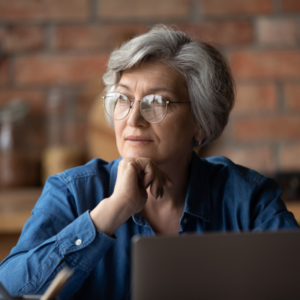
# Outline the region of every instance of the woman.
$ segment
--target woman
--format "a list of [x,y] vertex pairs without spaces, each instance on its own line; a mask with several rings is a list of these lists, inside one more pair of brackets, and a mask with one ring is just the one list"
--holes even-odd
[[118,149],[122,158],[108,163],[96,158],[83,167],[75,168],[49,178],[17,245],[2,263],[0,269],[0,280],[12,294],[43,293],[58,272],[68,264],[74,271],[74,275],[61,295],[63,299],[111,299],[130,299],[130,239],[135,234],[149,235],[212,231],[255,231],[297,228],[297,223],[280,198],[281,191],[275,182],[251,170],[236,165],[224,157],[198,158],[192,147],[205,145],[218,137],[226,125],[234,100],[234,86],[232,77],[224,57],[210,45],[192,40],[185,33],[163,26],[157,26],[147,33],[130,40],[112,53],[108,65],[108,70],[104,77],[107,93],[104,100],[107,115],[115,130]]

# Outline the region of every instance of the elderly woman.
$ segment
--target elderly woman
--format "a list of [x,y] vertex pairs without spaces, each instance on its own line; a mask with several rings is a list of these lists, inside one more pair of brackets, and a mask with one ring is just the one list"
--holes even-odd
[[104,104],[107,115],[115,130],[117,144],[121,159],[108,163],[96,158],[84,166],[71,169],[49,178],[17,245],[2,263],[0,269],[0,280],[12,294],[42,294],[58,272],[66,265],[74,269],[74,274],[61,296],[65,299],[130,299],[131,282],[130,277],[130,243],[133,235],[180,234],[189,232],[230,231],[257,231],[296,228],[298,224],[280,199],[281,191],[275,182],[253,171],[237,165],[223,157],[200,159],[193,151],[193,147],[208,144],[220,135],[227,123],[229,114],[234,102],[234,85],[231,73],[225,59],[220,52],[208,44],[193,40],[184,33],[164,26],[156,26],[147,33],[132,39],[111,54],[104,79],[107,94],[104,98]]

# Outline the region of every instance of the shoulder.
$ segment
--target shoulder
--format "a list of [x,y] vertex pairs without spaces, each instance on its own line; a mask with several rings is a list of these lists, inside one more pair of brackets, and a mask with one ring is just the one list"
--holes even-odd
[[110,161],[112,162],[107,162],[99,158],[95,158],[90,161],[84,165],[69,169],[62,172],[56,175],[59,177],[66,183],[77,180],[92,177],[97,177],[103,180],[108,179],[112,176],[116,176],[118,166],[121,159]]
[[281,189],[276,181],[253,170],[236,164],[227,158],[222,156],[216,156],[202,159],[206,165],[209,181],[211,203],[214,210],[218,210],[221,205],[223,211],[221,212],[229,218],[232,224],[232,228],[237,228],[245,230],[258,230],[286,228],[296,228],[297,224],[292,214],[286,210],[286,206],[281,199]]
[[43,189],[42,194],[35,207],[55,211],[61,211],[62,207],[72,209],[67,209],[65,213],[69,212],[70,215],[79,215],[83,213],[87,210],[91,210],[103,199],[107,197],[112,193],[117,174],[118,166],[120,159],[109,162],[96,158],[87,163],[87,164],[66,170],[58,174],[50,176],[47,180]]
[[244,181],[249,183],[255,185],[260,183],[264,177],[263,175],[252,169],[236,164],[229,159],[223,156],[215,156],[209,157],[204,159],[208,168],[209,176],[212,181],[217,178],[219,179],[223,178],[223,180],[228,180],[230,179],[239,181]]
[[244,204],[247,199],[253,202],[253,198],[256,196],[257,200],[261,203],[269,199],[280,198],[281,194],[281,189],[275,180],[265,176],[252,169],[236,164],[226,157],[220,156],[213,156],[205,159],[209,181],[209,185],[213,188],[221,188],[225,194],[231,195],[236,201]]

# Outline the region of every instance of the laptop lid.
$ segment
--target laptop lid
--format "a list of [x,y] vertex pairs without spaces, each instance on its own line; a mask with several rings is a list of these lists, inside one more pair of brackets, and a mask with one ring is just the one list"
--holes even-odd
[[300,286],[299,282],[300,270],[300,230],[290,231],[255,233],[193,234],[182,236],[169,236],[147,237],[136,236],[132,240],[132,277],[133,283],[132,300],[190,299],[228,299],[233,300],[300,299]]

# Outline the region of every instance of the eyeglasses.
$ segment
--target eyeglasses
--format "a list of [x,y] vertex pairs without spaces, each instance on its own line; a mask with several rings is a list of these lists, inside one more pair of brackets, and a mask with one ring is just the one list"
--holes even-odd
[[191,103],[189,102],[172,102],[168,101],[160,95],[149,95],[145,96],[142,100],[130,100],[126,95],[118,93],[110,93],[103,97],[105,110],[109,117],[115,120],[122,120],[127,117],[135,101],[140,102],[140,110],[141,114],[145,120],[151,123],[157,123],[163,120],[167,113],[169,104],[186,103]]

